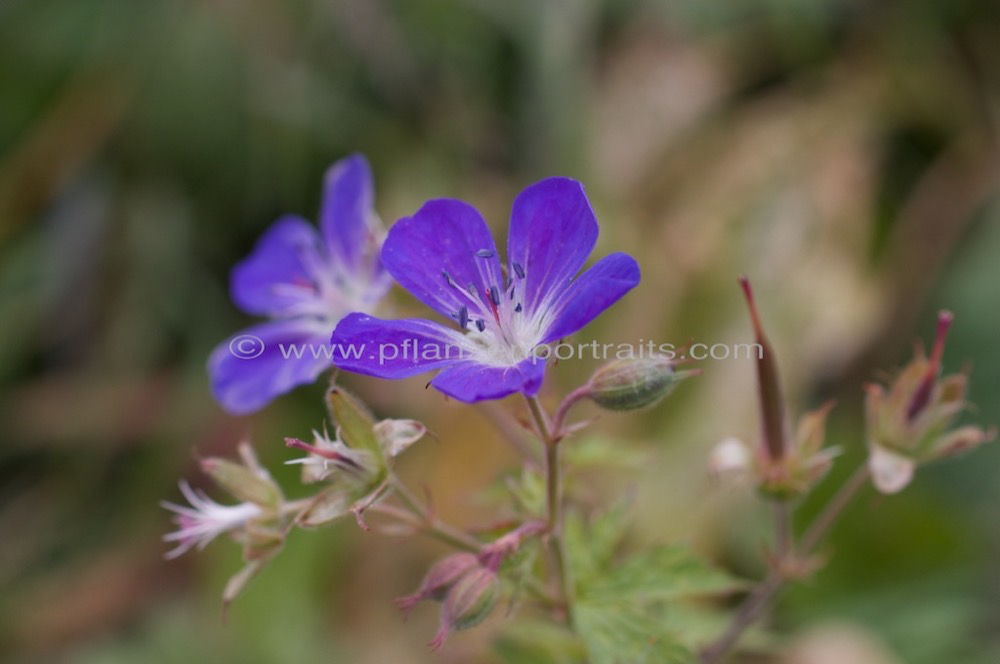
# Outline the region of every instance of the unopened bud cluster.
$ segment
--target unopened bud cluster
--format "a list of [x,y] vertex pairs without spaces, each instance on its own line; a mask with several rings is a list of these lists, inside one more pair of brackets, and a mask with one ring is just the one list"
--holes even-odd
[[442,602],[440,627],[430,645],[435,650],[440,649],[451,632],[470,628],[479,624],[489,616],[499,599],[501,586],[498,571],[505,560],[517,551],[525,539],[543,534],[546,530],[546,523],[539,521],[528,521],[489,544],[484,545],[478,553],[464,552],[453,554],[439,561],[428,571],[416,593],[396,599],[396,605],[407,615],[421,602],[429,600]]

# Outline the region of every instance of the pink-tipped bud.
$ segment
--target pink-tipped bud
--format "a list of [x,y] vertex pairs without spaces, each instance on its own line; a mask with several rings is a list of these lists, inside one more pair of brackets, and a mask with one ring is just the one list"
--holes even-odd
[[480,566],[477,556],[467,552],[461,552],[449,556],[439,561],[429,569],[416,593],[395,600],[397,607],[407,615],[419,603],[426,600],[442,601],[450,588],[466,574]]
[[442,607],[440,628],[429,646],[434,650],[438,650],[442,647],[450,632],[475,627],[488,617],[496,605],[500,592],[500,582],[495,572],[483,567],[479,567],[464,575],[450,588]]

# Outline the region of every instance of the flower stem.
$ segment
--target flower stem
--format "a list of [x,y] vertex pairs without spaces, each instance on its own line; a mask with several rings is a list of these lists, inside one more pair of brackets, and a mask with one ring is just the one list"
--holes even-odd
[[555,436],[560,439],[564,436],[565,419],[570,409],[579,401],[587,396],[592,386],[589,382],[573,391],[565,397],[558,407],[553,418],[553,428]]
[[393,477],[391,481],[391,486],[405,508],[418,519],[420,527],[429,535],[447,544],[459,549],[477,553],[481,550],[483,544],[473,537],[442,521],[425,505],[397,478]]
[[716,664],[721,661],[742,635],[764,612],[769,606],[772,600],[783,586],[785,579],[781,572],[773,569],[768,575],[747,597],[741,605],[726,631],[709,646],[702,651],[701,658],[702,664]]
[[848,479],[813,522],[803,535],[801,545],[803,552],[809,553],[819,542],[860,489],[864,487],[870,475],[870,470],[867,463],[862,463]]
[[514,418],[493,401],[479,403],[479,410],[493,425],[514,451],[524,459],[534,465],[538,466],[538,455],[531,445],[533,441],[524,435],[524,430]]
[[558,583],[559,595],[566,610],[568,620],[572,621],[572,583],[570,579],[562,537],[562,523],[561,502],[562,498],[561,471],[559,460],[559,435],[550,426],[548,418],[537,397],[526,397],[529,408],[545,448],[546,511],[545,515],[549,545]]
[[777,561],[784,561],[795,556],[795,543],[794,538],[792,508],[790,504],[786,501],[779,501],[774,504],[775,522],[775,543],[776,549],[775,553]]
[[[723,634],[701,652],[701,664],[719,664],[747,629],[769,609],[774,599],[791,578],[783,562],[785,558],[779,558],[777,563],[767,575],[744,600],[730,624]],[[845,482],[812,523],[803,536],[798,547],[798,554],[794,552],[790,523],[784,520],[790,516],[786,510],[785,515],[778,513],[779,557],[785,546],[784,555],[791,557],[809,555],[850,502],[865,485],[869,476],[868,464],[863,463]]]
[[310,497],[293,501],[284,502],[281,506],[280,511],[282,516],[294,515],[311,506],[315,502],[315,497]]

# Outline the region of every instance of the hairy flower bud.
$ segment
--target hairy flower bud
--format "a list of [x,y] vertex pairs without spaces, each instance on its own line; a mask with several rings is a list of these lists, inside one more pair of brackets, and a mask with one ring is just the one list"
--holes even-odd
[[416,593],[395,600],[396,605],[407,615],[417,604],[428,599],[439,601],[444,599],[449,589],[466,574],[480,566],[477,556],[467,552],[461,552],[449,556],[439,561],[428,571]]
[[256,461],[249,446],[245,444],[239,448],[244,463],[239,463],[225,459],[215,457],[203,459],[200,464],[203,471],[210,476],[218,486],[242,501],[250,502],[266,509],[278,510],[282,501],[282,494],[280,489],[267,472]]
[[600,406],[609,410],[625,411],[643,408],[654,404],[669,394],[682,379],[699,373],[695,370],[676,372],[673,362],[664,356],[655,356],[646,358],[634,358],[611,361],[598,369],[589,380],[585,395]]
[[332,419],[337,423],[340,439],[348,446],[355,449],[367,450],[378,455],[381,451],[374,431],[375,421],[365,405],[361,400],[337,385],[332,385],[327,394],[327,402]]
[[479,624],[488,617],[496,605],[500,592],[500,582],[495,572],[485,567],[477,567],[462,576],[449,590],[442,607],[440,628],[430,645],[435,650],[440,649],[451,631],[471,628]]

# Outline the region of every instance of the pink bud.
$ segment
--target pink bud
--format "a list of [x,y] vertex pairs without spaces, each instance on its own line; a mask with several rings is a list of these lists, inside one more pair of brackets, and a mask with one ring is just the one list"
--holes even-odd
[[497,603],[500,585],[496,573],[486,568],[480,567],[462,576],[449,591],[442,607],[441,616],[441,625],[430,645],[433,650],[440,650],[451,631],[471,628],[479,624],[489,616]]
[[476,555],[466,552],[461,552],[449,556],[437,562],[426,574],[417,592],[411,595],[402,597],[395,600],[396,605],[407,615],[418,604],[426,599],[443,600],[450,587],[466,574],[480,565],[479,561]]

